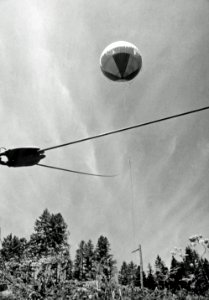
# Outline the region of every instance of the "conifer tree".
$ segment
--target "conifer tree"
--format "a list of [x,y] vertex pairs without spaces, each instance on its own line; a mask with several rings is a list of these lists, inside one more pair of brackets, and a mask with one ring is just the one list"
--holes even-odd
[[157,284],[157,286],[161,289],[165,288],[166,286],[166,280],[168,276],[168,269],[165,265],[165,263],[164,263],[159,255],[157,255],[157,257],[155,261],[155,280]]
[[187,276],[194,273],[194,269],[196,269],[198,265],[200,258],[197,252],[189,246],[187,246],[185,250],[184,263],[186,274]]
[[74,262],[73,275],[74,278],[81,281],[86,279],[86,275],[84,267],[84,258],[85,260],[84,253],[85,245],[86,245],[85,241],[82,240],[79,245],[79,247],[76,251],[76,253]]
[[27,246],[27,240],[24,238],[19,238],[11,233],[3,240],[2,245],[1,254],[3,258],[7,261],[13,258],[19,259],[22,258],[22,257]]
[[183,262],[179,262],[174,256],[172,256],[170,269],[169,276],[169,285],[170,289],[174,292],[178,290],[182,287],[184,286],[182,279],[185,275],[185,269],[184,264]]
[[185,266],[185,279],[187,283],[187,288],[188,290],[192,289],[194,291],[199,294],[202,294],[208,290],[209,283],[209,279],[207,275],[208,270],[204,268],[207,266],[207,260],[203,260],[196,251],[189,246],[187,246],[185,250],[184,266]]
[[35,225],[34,227],[35,233],[32,234],[30,238],[30,252],[34,254],[39,256],[43,255],[47,255],[51,253],[59,253],[64,250],[68,249],[69,247],[67,240],[67,225],[64,220],[60,213],[56,214],[50,214],[46,208],[40,217],[35,221]]
[[[134,286],[140,287],[141,285],[141,277],[140,270],[140,266],[137,266],[136,268],[135,275]],[[145,279],[144,281],[145,277],[145,274],[143,274],[143,282],[145,282]]]
[[98,272],[100,273],[102,272],[105,277],[106,275],[106,279],[109,280],[111,279],[115,272],[115,268],[116,262],[113,258],[113,256],[114,255],[110,254],[110,244],[107,238],[101,235],[98,240],[97,243],[95,251],[95,257],[97,265]]
[[123,285],[131,285],[129,284],[135,285],[136,281],[136,276],[137,268],[136,264],[132,263],[134,262],[132,261],[129,263],[128,264],[124,261],[122,264],[119,274],[119,282]]
[[154,277],[152,268],[150,264],[148,264],[148,272],[145,282],[145,287],[147,287],[149,289],[154,290],[156,286],[155,280]]
[[89,240],[84,246],[84,265],[85,275],[86,279],[91,280],[95,279],[96,277],[96,272],[95,259],[94,246],[91,240]]
[[205,294],[209,289],[209,263],[207,259],[205,258],[200,258],[199,266],[198,267],[199,271],[197,283],[196,285],[199,287],[198,292],[202,294]]
[[131,261],[127,266],[127,277],[129,286],[131,283],[134,286],[136,282],[136,275],[137,269],[137,265],[132,262],[134,261]]
[[123,285],[127,285],[128,283],[128,266],[126,262],[124,261],[121,266],[121,268],[119,272],[119,279],[118,279],[120,284]]
[[[134,283],[133,281],[134,285],[134,286],[139,287],[141,287],[141,273],[140,266],[135,266],[135,270]],[[143,270],[143,282],[145,286],[146,284],[146,278],[147,280],[145,272]]]

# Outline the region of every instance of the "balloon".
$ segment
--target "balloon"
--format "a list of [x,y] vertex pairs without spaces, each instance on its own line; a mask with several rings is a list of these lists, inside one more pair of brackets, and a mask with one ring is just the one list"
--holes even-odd
[[100,60],[100,66],[102,71],[105,76],[111,80],[116,81],[129,81],[133,79],[137,75],[141,69],[142,65],[142,58],[136,46],[128,42],[123,41],[119,41],[111,44],[105,48],[101,55]]

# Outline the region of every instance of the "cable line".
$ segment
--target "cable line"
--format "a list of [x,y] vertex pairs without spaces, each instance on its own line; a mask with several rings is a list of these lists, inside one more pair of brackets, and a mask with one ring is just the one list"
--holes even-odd
[[129,167],[130,173],[131,193],[131,213],[132,225],[133,241],[134,245],[132,246],[135,246],[136,240],[135,221],[135,215],[134,211],[135,213],[134,197],[133,179],[132,172],[132,166],[130,158],[129,160]]
[[43,164],[37,164],[38,166],[54,169],[64,171],[78,174],[85,175],[93,176],[102,177],[114,177],[118,175],[109,175],[99,174],[89,173],[85,172],[77,171],[72,170],[58,167],[51,166]]
[[174,115],[173,115],[159,119],[143,123],[132,126],[119,129],[97,135],[90,137],[85,138],[73,141],[59,145],[50,147],[43,149],[39,150],[42,151],[48,151],[50,150],[59,148],[74,144],[84,142],[86,141],[95,139],[110,135],[117,133],[119,133],[130,130],[145,126],[160,122],[180,117],[191,114],[206,110],[208,110],[209,108],[209,106],[207,106],[202,108],[188,111],[186,112]]

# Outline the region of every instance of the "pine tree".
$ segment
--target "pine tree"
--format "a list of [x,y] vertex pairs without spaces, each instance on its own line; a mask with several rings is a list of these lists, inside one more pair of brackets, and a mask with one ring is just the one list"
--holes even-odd
[[3,258],[7,261],[13,258],[19,259],[22,258],[22,257],[27,246],[27,240],[24,238],[19,238],[11,233],[3,240],[2,245],[1,254]]
[[86,279],[90,280],[94,280],[96,278],[96,274],[95,259],[94,246],[91,240],[89,240],[84,246],[84,265],[85,275]]
[[182,279],[185,275],[185,269],[184,264],[183,262],[179,262],[174,256],[172,256],[170,269],[169,276],[169,285],[170,289],[174,292],[184,287],[184,285],[182,281]]
[[39,256],[43,255],[47,255],[51,253],[58,253],[69,248],[67,241],[67,225],[64,220],[60,213],[56,214],[50,214],[46,208],[42,214],[35,222],[34,231],[36,232],[31,235],[29,245],[30,243],[30,252],[34,254]]
[[154,277],[152,268],[150,264],[148,264],[148,272],[145,282],[145,287],[147,287],[149,289],[154,290],[156,286],[155,278]]
[[121,266],[121,268],[119,272],[119,279],[118,279],[120,284],[123,285],[127,285],[128,283],[128,266],[126,262],[124,261]]
[[194,274],[194,271],[198,265],[200,258],[197,252],[189,246],[187,246],[185,250],[184,263],[186,273],[185,275],[187,276],[191,274]]
[[198,273],[196,285],[197,289],[196,289],[198,293],[202,294],[203,296],[209,289],[209,263],[207,259],[200,258],[200,259],[198,267]]
[[136,280],[136,275],[137,269],[137,265],[132,262],[134,261],[131,261],[127,266],[127,273],[128,285],[133,285],[134,287]]
[[205,258],[203,259],[202,260],[202,266],[204,270],[206,278],[207,283],[208,281],[208,287],[209,285],[209,261]]
[[[135,275],[134,286],[140,287],[141,285],[141,276],[140,272],[141,274],[140,270],[140,266],[137,266],[136,268]],[[145,274],[143,274],[143,282],[145,282],[144,278],[145,280]]]
[[110,254],[110,244],[107,238],[103,236],[100,236],[97,242],[95,253],[95,257],[98,271],[97,272],[101,273],[105,276],[107,280],[110,280],[112,276],[113,276],[115,272],[115,268],[116,262],[113,258],[113,256],[114,255]]
[[[141,271],[140,266],[135,266],[135,273],[134,280],[133,282],[134,286],[139,287],[141,287]],[[146,284],[146,280],[147,280],[145,272],[143,270],[143,281],[144,285]]]
[[86,243],[82,240],[79,245],[79,247],[76,251],[75,260],[74,259],[73,275],[74,279],[80,280],[81,281],[86,279],[86,275],[84,267],[84,251]]
[[192,289],[194,291],[199,294],[204,294],[208,289],[209,283],[209,279],[207,275],[207,268],[205,268],[207,265],[207,260],[202,259],[196,251],[189,246],[185,249],[184,267],[185,266],[185,279],[187,283],[187,286],[186,286],[188,290]]
[[73,279],[73,264],[71,258],[70,260],[70,256],[69,255],[67,260],[66,267],[66,280],[70,280]]
[[155,261],[155,280],[159,289],[164,289],[166,286],[166,282],[168,275],[168,269],[165,265],[165,264],[162,260],[160,256],[158,255]]
[[[132,261],[129,263],[128,264],[124,261],[121,266],[121,268],[119,274],[119,283],[123,285],[133,285],[140,286],[137,283],[139,279],[139,283],[140,281],[140,277],[137,277],[137,265],[132,262],[134,261]],[[140,274],[140,269],[138,271]],[[138,275],[140,276],[139,273]]]
[[64,250],[67,245],[68,247],[67,238],[67,225],[64,220],[61,214],[59,213],[55,214],[52,214],[50,224],[51,222],[51,230],[50,239],[51,239],[50,243],[52,248],[59,252],[60,250]]
[[95,257],[94,246],[91,240],[90,240],[86,243],[85,241],[81,241],[79,245],[79,247],[76,251],[75,260],[74,259],[73,277],[78,280],[93,280],[96,278],[96,274]]

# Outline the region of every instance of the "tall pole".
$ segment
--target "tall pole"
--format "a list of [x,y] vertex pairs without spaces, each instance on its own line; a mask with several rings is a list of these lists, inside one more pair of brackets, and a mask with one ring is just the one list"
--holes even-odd
[[142,253],[142,249],[140,243],[139,245],[139,249],[140,263],[140,279],[141,287],[142,291],[144,287],[143,278],[143,264]]
[[0,251],[2,249],[2,245],[1,232],[1,226],[0,228]]
[[139,251],[140,265],[140,282],[141,287],[142,291],[144,287],[143,278],[143,264],[142,251],[141,244],[139,244],[139,248],[131,252],[133,253]]

